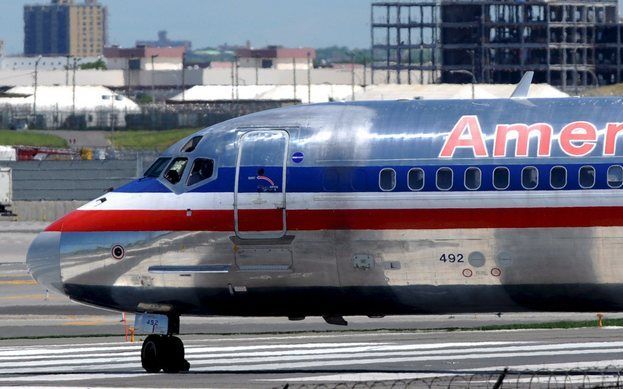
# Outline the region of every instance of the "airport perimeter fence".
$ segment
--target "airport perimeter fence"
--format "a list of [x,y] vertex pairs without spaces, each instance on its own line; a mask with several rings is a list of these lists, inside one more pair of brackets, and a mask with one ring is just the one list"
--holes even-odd
[[155,158],[155,154],[145,153],[128,153],[124,158],[97,160],[80,160],[4,161],[0,162],[0,166],[12,168],[13,182],[13,201],[88,201],[104,193],[111,188],[117,188],[141,176]]
[[296,102],[287,100],[281,101],[232,100],[203,103],[191,102],[171,104],[149,104],[141,106],[139,111],[102,106],[87,110],[61,110],[57,108],[49,109],[39,108],[35,114],[32,105],[0,105],[0,129],[37,129],[52,130],[59,129],[82,130],[104,130],[109,131],[130,129],[135,130],[164,130],[182,128],[204,128],[232,118],[260,111],[294,104]]
[[[587,369],[553,370],[546,369],[536,370],[513,370],[478,372],[459,374],[443,372],[393,372],[375,373],[378,375],[415,376],[419,378],[358,382],[348,382],[333,384],[317,384],[313,383],[299,385],[287,384],[288,389],[377,389],[428,388],[432,389],[451,388],[485,388],[489,389],[512,388],[544,389],[548,388],[623,388],[623,369],[613,366],[600,369]],[[364,376],[370,373],[360,372]]]

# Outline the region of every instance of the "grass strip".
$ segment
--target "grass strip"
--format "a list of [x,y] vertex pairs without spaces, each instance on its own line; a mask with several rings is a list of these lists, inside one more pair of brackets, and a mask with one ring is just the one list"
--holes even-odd
[[196,129],[174,129],[176,130],[153,131],[118,131],[113,134],[106,136],[116,148],[120,149],[143,150],[155,150],[160,151],[164,150],[181,139],[199,130]]
[[24,146],[44,147],[63,148],[68,147],[67,141],[59,136],[43,133],[31,131],[0,130],[0,145],[15,146],[19,145]]

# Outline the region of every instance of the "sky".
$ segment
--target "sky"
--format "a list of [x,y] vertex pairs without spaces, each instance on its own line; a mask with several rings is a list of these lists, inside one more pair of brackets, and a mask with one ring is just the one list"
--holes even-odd
[[[337,45],[353,48],[368,48],[370,44],[370,6],[371,0],[143,0],[99,0],[109,8],[109,43],[127,47],[133,47],[136,40],[155,39],[158,30],[168,30],[170,39],[191,39],[194,49],[222,44],[244,44],[248,39],[255,48],[271,44],[278,44],[291,47],[307,46],[322,47]],[[50,0],[0,0],[0,40],[5,40],[5,54],[20,54],[23,50],[23,5],[28,4],[46,4]]]

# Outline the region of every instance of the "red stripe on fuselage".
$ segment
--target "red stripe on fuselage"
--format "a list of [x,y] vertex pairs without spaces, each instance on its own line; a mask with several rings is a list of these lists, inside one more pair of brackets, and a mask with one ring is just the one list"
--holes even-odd
[[[623,207],[576,207],[558,208],[455,209],[325,210],[288,210],[287,215],[287,230],[343,230],[434,229],[492,228],[590,227],[603,226],[623,226]],[[234,212],[230,210],[203,210],[193,211],[189,217],[185,210],[131,210],[85,211],[77,210],[60,219],[48,227],[47,231],[79,232],[100,231],[234,231]],[[245,230],[260,231],[272,231],[281,229],[279,218],[274,217],[275,210],[247,210],[238,212]]]

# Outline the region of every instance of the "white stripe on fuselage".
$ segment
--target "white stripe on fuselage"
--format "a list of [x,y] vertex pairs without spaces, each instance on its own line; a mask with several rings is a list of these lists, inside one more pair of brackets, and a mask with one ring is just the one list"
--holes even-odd
[[[566,190],[564,191],[517,191],[483,192],[418,192],[354,193],[288,193],[286,201],[288,210],[353,209],[428,209],[513,208],[574,207],[616,207],[623,206],[623,190]],[[91,201],[78,209],[83,210],[233,210],[234,193],[185,193],[181,194],[167,193],[134,193],[112,192],[105,195],[106,201]],[[239,204],[246,204],[245,209],[274,209],[280,205],[282,193],[245,193],[238,196]]]

